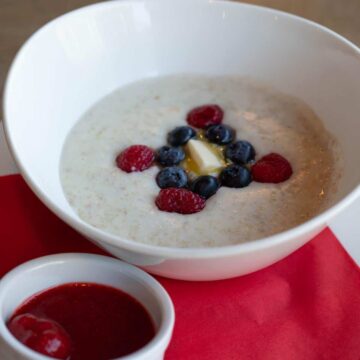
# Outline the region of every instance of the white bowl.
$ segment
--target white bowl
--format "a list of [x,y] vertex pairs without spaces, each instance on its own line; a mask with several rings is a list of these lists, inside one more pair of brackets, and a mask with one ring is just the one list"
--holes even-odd
[[77,282],[89,282],[107,285],[120,289],[136,298],[146,308],[153,320],[156,328],[156,335],[148,344],[139,350],[127,356],[121,357],[122,360],[162,360],[171,337],[175,318],[173,306],[169,296],[160,284],[153,278],[141,270],[133,266],[109,257],[85,254],[58,254],[44,257],[30,261],[16,268],[7,274],[0,282],[0,360],[49,360],[50,358],[33,351],[15,339],[6,327],[6,322],[17,307],[32,295],[49,288],[66,283]]
[[[358,48],[342,37],[319,25],[292,15],[269,9],[226,1],[186,0],[125,1],[101,3],[72,12],[53,21],[35,33],[21,49],[11,68],[5,90],[4,108],[6,134],[14,156],[28,184],[44,203],[62,219],[98,245],[116,256],[134,264],[144,267],[147,271],[169,277],[190,280],[214,280],[245,274],[265,267],[283,258],[301,246],[322,230],[329,220],[359,196],[360,169],[358,165],[360,122],[360,53]],[[59,176],[59,161],[64,139],[82,114],[98,100],[122,85],[151,76],[181,73],[198,73],[220,75],[234,74],[256,78],[269,84],[281,91],[300,98],[313,108],[324,121],[328,130],[337,136],[344,155],[344,169],[342,181],[330,209],[300,226],[270,237],[249,243],[215,248],[186,249],[150,246],[106,233],[87,224],[77,216],[65,198]]]

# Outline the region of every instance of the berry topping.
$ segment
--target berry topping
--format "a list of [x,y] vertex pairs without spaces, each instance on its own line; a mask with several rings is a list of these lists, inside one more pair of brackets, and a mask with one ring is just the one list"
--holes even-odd
[[203,129],[211,125],[216,125],[221,123],[223,119],[224,113],[222,109],[217,105],[209,104],[211,105],[205,105],[195,108],[189,112],[187,116],[187,120],[188,124],[194,127]]
[[209,126],[205,133],[205,136],[210,142],[215,143],[221,145],[228,144],[233,141],[234,137],[235,134],[233,129],[228,126],[220,124],[218,125]]
[[255,151],[253,147],[249,142],[245,141],[238,141],[232,144],[231,144],[226,147],[225,154],[226,158],[237,164],[245,164],[252,160],[254,160],[255,156]]
[[291,165],[285,158],[280,155],[275,153],[272,153],[265,156],[259,160],[253,165],[251,170],[252,172],[253,180],[258,182],[265,183],[280,183],[285,181],[289,179],[293,172]]
[[198,194],[202,197],[206,199],[210,198],[212,196],[216,193],[220,186],[218,181],[216,177],[210,176],[201,176],[196,179],[192,185],[192,190],[193,192]]
[[[224,113],[222,108],[214,103],[193,108],[187,115],[187,123],[191,126],[178,126],[168,133],[167,140],[169,145],[161,147],[154,153],[152,149],[142,145],[131,146],[118,155],[116,160],[118,167],[127,172],[142,171],[150,167],[156,157],[157,164],[163,167],[156,176],[156,183],[161,189],[155,201],[158,208],[162,211],[190,214],[200,211],[205,207],[205,200],[214,195],[221,186],[233,188],[242,188],[247,186],[253,181],[265,183],[279,183],[289,179],[293,171],[290,163],[279,154],[272,153],[263,157],[253,165],[256,154],[254,147],[248,141],[240,140],[236,141],[234,128],[222,124]],[[193,128],[205,129],[197,136],[197,132]],[[219,180],[215,177],[220,171]],[[189,185],[189,177],[192,183]]]
[[70,357],[71,345],[69,336],[63,328],[57,323],[50,320],[38,318],[30,314],[22,314],[11,319],[8,325],[10,332],[21,342],[33,350],[50,357],[58,359],[67,359]]
[[248,186],[251,182],[252,180],[250,171],[245,167],[238,165],[233,164],[229,166],[222,171],[220,175],[220,179],[221,185],[232,188],[240,188]]
[[117,156],[116,161],[117,166],[122,170],[129,173],[134,172],[143,171],[149,168],[153,163],[155,156],[154,151],[150,148],[144,145],[134,145],[129,147],[124,150]]
[[181,214],[190,214],[195,213],[201,211],[205,207],[206,201],[201,196],[190,191],[185,189],[169,188],[160,190],[155,202],[159,210],[169,212],[175,212]]
[[180,126],[182,127],[177,127],[168,134],[168,139],[167,137],[168,143],[172,146],[179,146],[184,145],[192,138],[196,136],[196,132],[193,128],[186,126]]
[[178,147],[174,147],[164,146],[159,149],[158,148],[156,159],[159,164],[163,166],[169,166],[178,165],[181,161],[185,159],[185,155],[184,151],[180,148]]
[[184,169],[180,167],[176,166],[172,166],[174,167],[167,167],[161,170],[158,174],[156,178],[156,181],[159,187],[163,189],[166,188],[179,188],[186,187],[188,180],[187,175]]

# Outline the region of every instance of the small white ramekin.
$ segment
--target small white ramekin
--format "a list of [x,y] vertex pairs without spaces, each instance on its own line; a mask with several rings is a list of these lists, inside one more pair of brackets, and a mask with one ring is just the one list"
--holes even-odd
[[0,360],[49,360],[50,358],[33,351],[14,338],[7,328],[6,322],[17,307],[29,297],[48,288],[67,283],[76,282],[89,282],[107,285],[120,289],[136,298],[147,310],[152,318],[156,328],[156,335],[148,344],[139,350],[120,359],[125,360],[158,360],[163,359],[165,351],[170,341],[174,325],[175,318],[173,305],[169,296],[162,286],[153,278],[143,271],[133,266],[109,257],[86,254],[77,254],[73,253],[48,256],[33,260],[21,265],[10,272],[0,281]]

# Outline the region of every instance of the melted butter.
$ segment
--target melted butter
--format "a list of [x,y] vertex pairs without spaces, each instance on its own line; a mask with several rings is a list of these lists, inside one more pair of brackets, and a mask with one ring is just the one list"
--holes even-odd
[[215,168],[207,171],[202,171],[194,160],[191,156],[186,146],[184,147],[185,153],[185,158],[180,165],[181,165],[188,174],[191,179],[198,177],[198,176],[209,175],[217,176],[227,164],[224,154],[225,147],[212,143],[208,142],[205,136],[203,131],[198,131],[197,135],[196,140],[202,141],[212,154],[214,154],[219,161],[223,166]]

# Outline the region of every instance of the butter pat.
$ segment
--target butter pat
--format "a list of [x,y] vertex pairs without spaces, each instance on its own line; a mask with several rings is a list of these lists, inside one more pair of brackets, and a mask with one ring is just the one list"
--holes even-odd
[[190,139],[187,144],[187,149],[189,156],[195,164],[198,169],[198,173],[202,175],[210,174],[217,171],[224,166],[222,159],[217,155],[214,149],[212,149],[210,145],[203,141],[196,140]]

